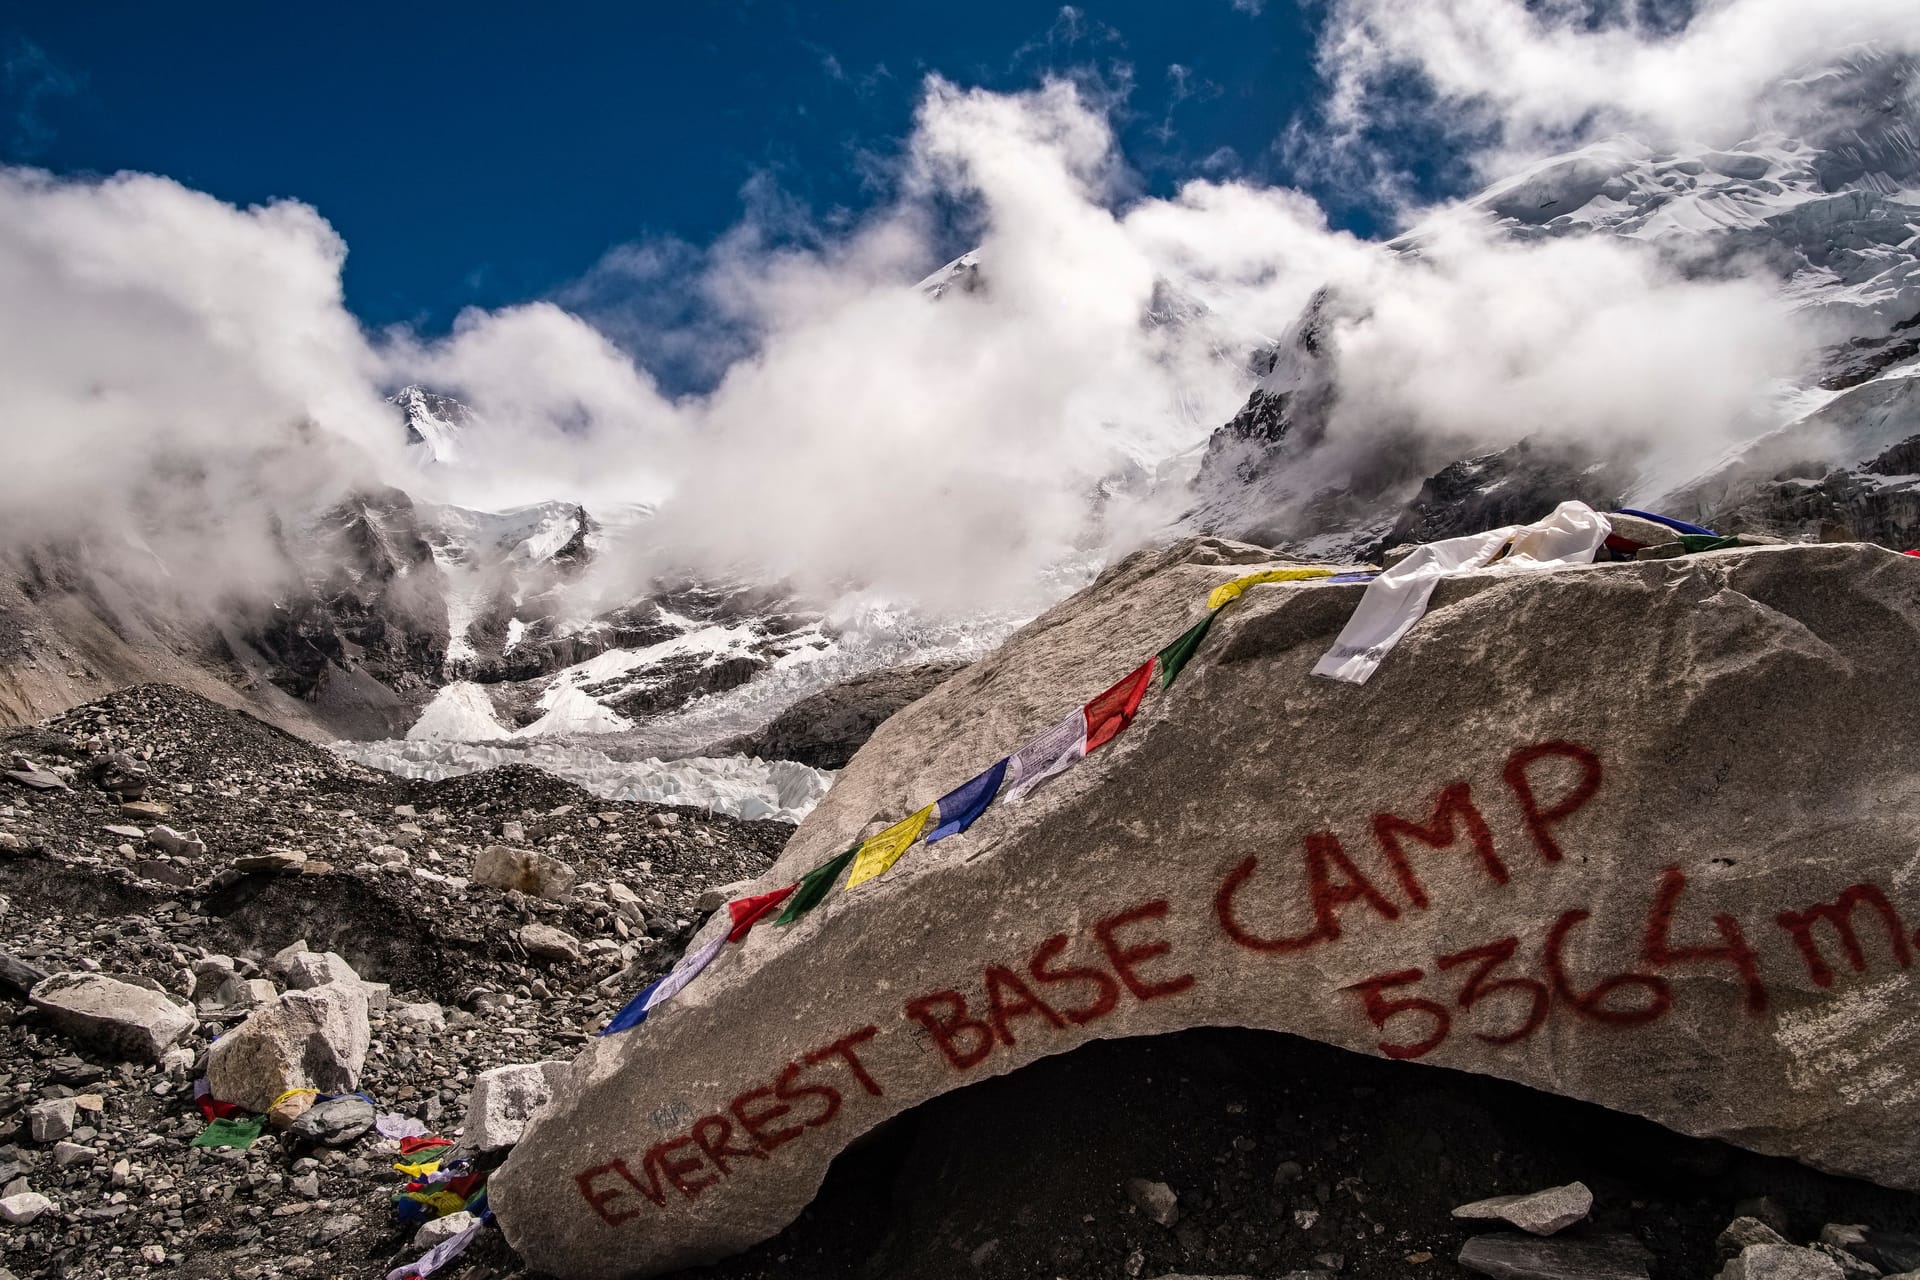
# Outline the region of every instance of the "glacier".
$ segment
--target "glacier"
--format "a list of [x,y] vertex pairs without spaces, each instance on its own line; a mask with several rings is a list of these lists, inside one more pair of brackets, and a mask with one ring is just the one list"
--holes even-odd
[[699,807],[742,819],[769,819],[798,824],[826,794],[834,774],[789,761],[768,761],[747,757],[618,760],[595,748],[567,740],[538,739],[462,743],[438,738],[333,743],[333,750],[350,760],[407,778],[436,780],[517,763],[545,770],[604,799]]

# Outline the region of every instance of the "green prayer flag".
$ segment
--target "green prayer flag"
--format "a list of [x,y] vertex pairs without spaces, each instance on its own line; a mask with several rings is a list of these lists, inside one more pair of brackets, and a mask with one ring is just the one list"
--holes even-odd
[[215,1118],[190,1142],[192,1147],[248,1149],[258,1140],[265,1118],[256,1116],[243,1118]]
[[1678,538],[1687,554],[1696,554],[1704,552],[1735,548],[1742,545],[1738,536],[1721,537],[1717,536],[1681,534]]
[[788,900],[785,909],[775,922],[778,926],[790,924],[820,903],[827,896],[840,873],[854,858],[861,846],[857,844],[806,874]]
[[1214,620],[1219,615],[1211,610],[1196,624],[1160,651],[1158,658],[1162,689],[1170,687],[1181,670],[1190,660],[1201,644]]

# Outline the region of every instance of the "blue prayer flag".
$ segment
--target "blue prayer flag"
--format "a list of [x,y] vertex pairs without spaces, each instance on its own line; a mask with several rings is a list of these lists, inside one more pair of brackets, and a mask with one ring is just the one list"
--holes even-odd
[[936,807],[937,826],[924,838],[929,843],[963,832],[977,820],[991,804],[1000,789],[1008,763],[1007,758],[1003,758],[986,771],[940,799]]
[[1699,525],[1641,510],[1622,508],[1619,513],[1653,521],[1673,529],[1681,533],[1713,537],[1720,537],[1716,532]]
[[648,1013],[648,1000],[665,979],[664,977],[651,984],[630,1000],[598,1034],[604,1036],[625,1031],[644,1022]]

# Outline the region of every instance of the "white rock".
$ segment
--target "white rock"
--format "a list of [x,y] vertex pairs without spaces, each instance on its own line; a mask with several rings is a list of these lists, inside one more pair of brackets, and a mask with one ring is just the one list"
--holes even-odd
[[1845,1280],[1845,1273],[1836,1261],[1817,1251],[1786,1244],[1754,1244],[1745,1248],[1720,1271],[1718,1280]]
[[76,1099],[69,1097],[38,1102],[25,1109],[34,1142],[49,1143],[68,1137],[73,1131],[77,1106]]
[[436,1030],[444,1028],[445,1022],[444,1010],[437,1002],[404,1003],[395,1007],[391,1015],[394,1021],[405,1024],[425,1027]]
[[503,890],[514,890],[550,900],[563,901],[569,896],[577,879],[575,869],[563,862],[535,851],[515,849],[504,845],[493,845],[485,848],[475,857],[470,877],[472,882]]
[[423,1223],[413,1239],[413,1247],[417,1249],[430,1249],[459,1234],[478,1221],[472,1214],[463,1210]]
[[559,928],[539,923],[534,923],[521,927],[516,936],[531,957],[538,959],[576,962],[581,958],[580,943],[573,935]]
[[54,1208],[53,1202],[42,1194],[30,1191],[20,1193],[0,1199],[0,1220],[10,1225],[23,1226],[31,1223]]
[[274,964],[289,986],[295,989],[306,990],[336,982],[359,984],[361,980],[358,974],[344,958],[333,952],[316,953],[305,950],[291,954],[284,952],[275,957]]
[[355,1090],[370,1044],[368,994],[362,985],[342,982],[288,992],[216,1041],[208,1054],[207,1077],[214,1096],[262,1113],[286,1090],[311,1087],[330,1094]]
[[556,1083],[565,1077],[569,1064],[557,1060],[531,1064],[515,1064],[481,1072],[476,1078],[468,1100],[466,1117],[460,1145],[463,1150],[485,1153],[510,1147],[518,1141],[534,1114],[546,1103]]
[[167,1048],[183,1037],[193,1027],[193,1019],[161,993],[123,981],[95,974],[67,973],[52,976],[35,985],[28,999],[66,1034],[133,1059],[150,1062],[159,1060]]
[[182,854],[203,855],[207,850],[205,843],[196,833],[183,833],[165,825],[160,825],[148,830],[144,835],[147,843],[164,852],[177,855]]

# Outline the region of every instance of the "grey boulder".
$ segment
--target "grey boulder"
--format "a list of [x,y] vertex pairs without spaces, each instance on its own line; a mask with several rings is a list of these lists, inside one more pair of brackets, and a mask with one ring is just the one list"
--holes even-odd
[[532,923],[522,927],[516,935],[520,943],[531,958],[552,961],[579,962],[581,955],[579,940],[565,930],[539,923]]
[[[1362,583],[1257,585],[1221,613],[1176,684],[1150,692],[1127,730],[1020,801],[1000,797],[967,832],[911,849],[882,876],[827,898],[793,925],[756,927],[636,1029],[590,1042],[488,1186],[508,1241],[532,1269],[584,1279],[653,1274],[712,1260],[770,1237],[806,1208],[836,1154],[877,1125],[934,1097],[1100,1039],[1219,1025],[1279,1030],[1351,1050],[1491,1075],[1856,1177],[1920,1189],[1920,1059],[1904,1048],[1920,1013],[1920,983],[1909,983],[1920,898],[1909,872],[1920,835],[1920,718],[1911,689],[1920,661],[1920,561],[1861,544],[1768,547],[1521,575],[1495,567],[1439,582],[1427,612],[1364,686],[1310,675],[1368,590]],[[1204,619],[1210,589],[1276,561],[1268,552],[1201,542],[1133,556],[880,726],[751,890],[773,891],[981,774]],[[702,925],[691,949],[723,933],[725,916]]]
[[193,1018],[161,993],[117,979],[93,974],[68,973],[54,975],[34,985],[29,998],[64,1034],[135,1061],[158,1062],[167,1049],[193,1029]]
[[40,1193],[24,1191],[0,1199],[0,1221],[9,1225],[22,1226],[30,1225],[42,1215],[53,1210],[54,1206],[52,1201]]
[[482,1154],[511,1147],[519,1141],[534,1115],[549,1099],[556,1083],[564,1078],[570,1068],[566,1062],[550,1061],[531,1064],[514,1064],[481,1072],[476,1078],[468,1099],[465,1121],[459,1145],[461,1150]]
[[1820,1252],[1787,1244],[1755,1244],[1745,1248],[1719,1271],[1718,1280],[1845,1280],[1846,1273],[1836,1261]]
[[289,1135],[302,1141],[328,1146],[346,1146],[372,1129],[376,1119],[376,1109],[363,1097],[349,1094],[319,1102],[300,1115],[288,1129]]
[[571,866],[548,855],[494,844],[483,849],[475,856],[470,875],[471,882],[503,890],[513,890],[546,900],[563,901],[568,898],[577,879],[577,873]]
[[1534,1235],[1547,1236],[1585,1219],[1592,1207],[1593,1199],[1591,1192],[1582,1182],[1573,1183],[1532,1193],[1489,1198],[1453,1208],[1452,1216],[1458,1219],[1501,1221]]
[[1636,1238],[1622,1233],[1585,1238],[1565,1237],[1550,1239],[1520,1233],[1500,1233],[1469,1238],[1457,1258],[1463,1268],[1499,1280],[1647,1280],[1652,1256]]

